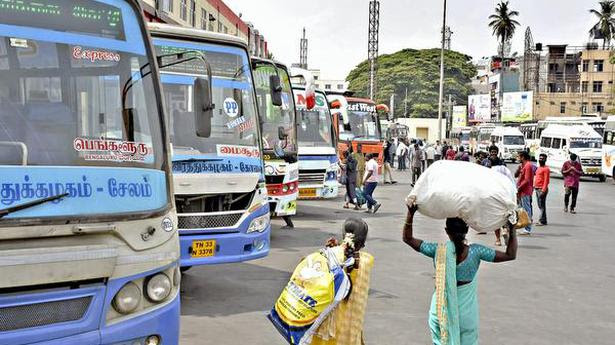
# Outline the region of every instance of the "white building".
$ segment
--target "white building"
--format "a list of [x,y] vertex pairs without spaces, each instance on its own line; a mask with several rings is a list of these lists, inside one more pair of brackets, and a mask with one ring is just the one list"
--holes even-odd
[[349,83],[345,80],[333,79],[328,79],[322,76],[320,69],[310,69],[309,71],[313,74],[315,81],[317,89],[320,89],[325,91],[344,92],[348,90]]

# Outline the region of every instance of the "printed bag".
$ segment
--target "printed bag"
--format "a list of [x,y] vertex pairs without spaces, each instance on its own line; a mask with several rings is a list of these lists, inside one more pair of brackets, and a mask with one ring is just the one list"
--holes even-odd
[[294,345],[305,345],[310,344],[313,334],[323,321],[348,294],[350,290],[350,281],[338,259],[334,250],[330,248],[326,248],[317,253],[313,253],[304,258],[295,269],[290,280],[282,292],[268,316],[269,319],[288,343]]

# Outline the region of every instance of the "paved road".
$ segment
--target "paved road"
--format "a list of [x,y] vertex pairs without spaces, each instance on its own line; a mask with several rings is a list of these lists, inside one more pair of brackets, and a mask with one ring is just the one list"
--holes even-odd
[[[562,179],[554,179],[548,202],[550,226],[537,229],[531,238],[521,238],[517,262],[502,264],[482,264],[479,276],[480,282],[481,344],[613,344],[615,340],[615,239],[615,183],[582,182],[577,215],[563,214]],[[350,215],[365,216],[353,211],[342,210],[340,200],[300,202],[295,231],[281,230],[279,221],[274,221],[271,253],[267,258],[249,263],[193,268],[183,278],[181,333],[182,344],[226,344],[281,345],[285,344],[264,316],[289,278],[291,271],[302,256],[318,249],[329,236],[340,233],[343,220]],[[384,205],[378,214],[364,217],[371,227],[367,248],[376,258],[372,281],[365,332],[368,345],[430,344],[427,322],[427,313],[433,288],[433,267],[430,260],[416,253],[401,242],[401,226],[405,212],[403,200],[409,189],[408,182],[392,186],[380,186],[375,195]],[[415,221],[417,237],[430,240],[444,239],[443,222],[420,217]],[[470,234],[469,240],[493,246],[493,236]],[[410,176],[397,174],[400,181],[408,181]]]

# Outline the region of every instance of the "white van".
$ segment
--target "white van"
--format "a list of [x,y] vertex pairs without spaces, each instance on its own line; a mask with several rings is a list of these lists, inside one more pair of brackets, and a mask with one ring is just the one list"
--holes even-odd
[[584,175],[589,176],[596,177],[603,182],[607,179],[602,172],[602,139],[601,135],[588,125],[576,125],[572,126],[560,125],[550,125],[541,133],[541,142],[539,152],[546,154],[548,158],[547,164],[555,174],[561,175],[561,169],[564,163],[568,160],[571,153],[576,153],[583,168]]
[[499,149],[500,158],[504,160],[509,160],[513,162],[517,160],[520,153],[526,149],[525,138],[519,129],[515,127],[504,127],[498,126],[491,133],[491,140]]
[[611,177],[615,180],[615,116],[609,116],[605,127],[603,145],[603,155],[602,170],[605,175]]

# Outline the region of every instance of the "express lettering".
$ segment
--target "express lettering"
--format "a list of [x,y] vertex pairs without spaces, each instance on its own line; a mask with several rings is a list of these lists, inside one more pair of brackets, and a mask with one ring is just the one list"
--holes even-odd
[[115,52],[95,50],[84,49],[80,46],[73,47],[72,56],[74,59],[81,60],[88,60],[92,62],[100,61],[104,61],[119,62],[121,58],[119,54]]
[[356,111],[374,113],[376,112],[376,106],[374,105],[369,104],[365,103],[355,103],[351,104],[347,104],[347,110],[352,111]]

